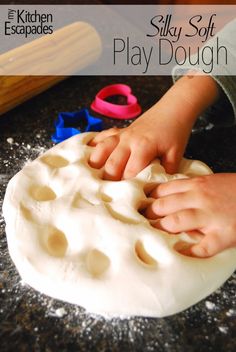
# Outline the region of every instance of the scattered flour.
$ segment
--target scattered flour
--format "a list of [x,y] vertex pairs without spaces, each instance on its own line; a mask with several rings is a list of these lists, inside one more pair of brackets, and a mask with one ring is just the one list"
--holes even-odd
[[62,307],[55,309],[51,307],[51,308],[48,313],[48,316],[60,318],[65,317],[63,316],[67,315],[67,312],[64,307]]
[[[69,326],[71,336],[78,336],[78,338],[86,340],[88,337],[96,339],[98,328],[102,337],[109,338],[114,349],[119,345],[121,340],[126,341],[128,335],[130,339],[129,344],[129,350],[134,351],[135,345],[144,336],[150,336],[146,340],[146,351],[162,350],[163,348],[173,350],[170,348],[177,345],[179,337],[175,333],[174,329],[170,330],[167,335],[165,329],[174,323],[188,326],[189,321],[194,315],[202,320],[202,332],[203,336],[206,340],[210,340],[214,337],[209,333],[210,326],[214,325],[219,330],[218,334],[228,334],[229,328],[224,325],[219,325],[224,307],[229,307],[225,314],[226,323],[232,321],[232,317],[236,317],[236,298],[235,294],[236,274],[233,274],[224,287],[216,291],[213,298],[216,303],[212,305],[219,309],[210,309],[212,302],[206,301],[210,303],[203,302],[177,316],[166,319],[147,319],[138,317],[125,319],[125,320],[106,318],[86,313],[81,307],[65,304],[66,309],[60,306],[58,302],[32,290],[26,283],[21,280],[9,257],[4,231],[5,225],[1,213],[0,216],[0,235],[1,239],[0,243],[1,257],[0,266],[1,284],[0,288],[6,291],[1,295],[4,300],[4,305],[1,305],[0,314],[6,317],[11,313],[19,311],[19,303],[25,308],[25,319],[30,323],[33,314],[35,314],[35,307],[37,307],[37,325],[45,317],[45,322],[53,316],[52,313],[54,310],[54,317],[61,318],[61,324]],[[0,193],[3,194],[5,186],[12,175],[18,171],[28,160],[32,160],[49,148],[51,143],[50,141],[45,142],[39,133],[36,135],[37,141],[31,143],[30,149],[20,142],[15,142],[13,138],[12,144],[7,141],[8,145],[8,154],[1,170],[0,179]],[[61,338],[56,328],[52,327],[52,339],[56,340]],[[161,340],[165,340],[168,335],[168,341],[161,346],[154,346],[155,339]],[[40,329],[36,326],[34,329],[36,335],[40,335],[43,328],[41,325]],[[201,318],[203,313],[204,305],[208,309],[204,311],[208,319]],[[0,210],[2,203],[0,200]],[[165,333],[163,337],[163,330]]]
[[227,316],[231,317],[236,316],[236,309],[229,309],[226,313]]
[[216,308],[216,304],[212,302],[208,301],[206,301],[205,304],[207,308],[207,309],[211,310],[215,310]]
[[67,314],[66,310],[62,307],[63,308],[60,308],[56,309],[55,314],[60,318]]
[[224,326],[219,326],[220,333],[221,331],[223,334],[227,334],[228,332],[228,327]]
[[14,143],[14,139],[10,137],[8,139],[7,137],[7,142],[12,145]]

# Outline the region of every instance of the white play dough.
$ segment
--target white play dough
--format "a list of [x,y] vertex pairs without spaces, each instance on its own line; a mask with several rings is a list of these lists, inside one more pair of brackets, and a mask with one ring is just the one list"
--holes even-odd
[[135,315],[159,317],[170,315],[181,311],[201,300],[219,287],[232,274],[236,267],[236,249],[230,249],[209,259],[200,259],[187,257],[178,253],[175,248],[179,242],[194,242],[187,234],[172,235],[153,228],[145,217],[138,212],[147,202],[145,192],[156,184],[175,178],[212,173],[205,164],[198,161],[183,160],[178,174],[173,176],[167,175],[158,160],[149,165],[133,179],[116,182],[101,180],[102,170],[91,169],[87,162],[92,148],[86,145],[95,134],[89,133],[75,136],[54,147],[25,167],[11,179],[8,185],[3,206],[7,237],[10,254],[23,280],[34,288],[50,296],[82,306],[90,312],[116,316],[126,316]]

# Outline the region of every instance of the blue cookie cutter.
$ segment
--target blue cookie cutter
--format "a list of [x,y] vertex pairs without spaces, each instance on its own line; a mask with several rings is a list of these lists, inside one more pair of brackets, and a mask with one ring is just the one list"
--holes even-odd
[[57,119],[55,123],[55,132],[51,138],[53,142],[58,143],[63,141],[71,137],[80,133],[94,131],[100,131],[103,129],[102,120],[94,117],[90,115],[87,109],[83,109],[75,112],[63,112],[59,113]]

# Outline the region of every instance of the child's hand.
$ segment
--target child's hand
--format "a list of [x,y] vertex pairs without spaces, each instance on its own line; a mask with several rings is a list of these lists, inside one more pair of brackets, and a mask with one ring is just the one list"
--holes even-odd
[[[104,164],[104,178],[111,180],[118,180],[122,178],[131,178],[148,165],[154,158],[159,157],[163,165],[168,173],[172,173],[176,172],[184,151],[189,135],[191,129],[188,124],[184,124],[178,121],[177,113],[173,111],[170,118],[156,107],[155,112],[151,109],[128,127],[121,129],[112,129],[102,132],[96,136],[90,144],[95,147],[90,159],[90,166],[97,168],[101,168]],[[173,109],[176,107],[173,104]]]
[[153,159],[159,157],[168,174],[177,172],[179,164],[183,154],[193,125],[198,115],[217,98],[218,90],[217,85],[210,76],[197,76],[191,78],[187,77],[182,78],[162,97],[160,101],[128,127],[123,129],[112,129],[104,131],[97,135],[90,143],[94,148],[89,161],[91,166],[95,168],[100,168],[104,166],[104,179],[115,180],[125,179],[133,177],[150,163]]
[[201,241],[186,250],[181,251],[181,253],[192,256],[201,257],[209,257],[214,255],[227,248],[236,246],[236,174],[216,174],[188,179],[176,180],[161,184],[150,194],[150,197],[157,198],[145,211],[145,215],[151,219],[158,219],[157,223],[152,225],[171,233],[187,232],[191,235],[191,231],[197,230],[203,235]]

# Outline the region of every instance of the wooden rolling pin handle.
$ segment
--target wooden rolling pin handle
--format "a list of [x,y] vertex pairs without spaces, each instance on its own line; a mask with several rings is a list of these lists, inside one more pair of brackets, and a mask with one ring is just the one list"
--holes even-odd
[[54,32],[53,34],[45,36],[0,55],[0,115],[6,112],[34,96],[42,92],[68,76],[78,71],[95,62],[101,54],[102,47],[100,37],[94,28],[86,22],[75,22]]

